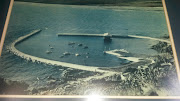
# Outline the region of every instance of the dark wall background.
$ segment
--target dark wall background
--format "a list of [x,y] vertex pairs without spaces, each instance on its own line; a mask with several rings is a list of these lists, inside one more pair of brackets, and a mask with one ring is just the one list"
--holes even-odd
[[180,64],[180,0],[166,0],[167,9],[169,17],[171,27],[173,35],[175,46],[179,62]]
[[[175,45],[178,57],[179,57],[179,61],[180,59],[180,0],[166,0],[166,3],[169,16],[171,27],[173,34]],[[81,99],[83,98],[77,99],[78,98],[74,99],[71,98],[67,99],[50,98],[47,99],[43,98],[44,99],[36,98],[0,98],[0,101],[87,101],[87,99]],[[0,0],[0,33],[2,33],[3,24],[4,24],[7,12],[8,6],[10,0]],[[159,100],[157,99],[151,100],[153,99],[149,100],[144,100],[146,99],[138,100],[134,100],[130,99],[132,100],[124,99],[104,99],[101,101],[180,101],[180,100],[167,99],[167,100],[163,99]]]
[[10,0],[0,0],[0,37],[1,39],[3,28],[4,28],[4,24],[6,19],[7,12],[9,7]]

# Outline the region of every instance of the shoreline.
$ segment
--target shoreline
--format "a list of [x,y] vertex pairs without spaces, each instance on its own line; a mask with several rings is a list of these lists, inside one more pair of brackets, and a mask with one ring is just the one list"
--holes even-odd
[[[162,52],[159,56],[163,58],[162,59],[158,59],[158,55],[150,58],[146,58],[147,60],[143,63],[134,62],[134,63],[115,68],[106,69],[98,67],[83,66],[74,64],[63,63],[63,66],[62,66],[61,62],[45,59],[40,58],[23,53],[19,51],[15,48],[15,45],[24,40],[27,39],[36,32],[40,31],[41,30],[36,30],[31,33],[21,37],[14,41],[9,48],[12,53],[20,57],[29,61],[40,63],[44,63],[50,65],[64,67],[68,65],[68,69],[64,71],[70,74],[66,74],[65,73],[64,82],[60,83],[59,80],[54,79],[50,79],[50,81],[48,81],[50,85],[46,87],[42,88],[33,88],[30,90],[30,94],[37,95],[70,95],[84,95],[89,94],[92,90],[88,91],[90,86],[94,89],[99,89],[101,92],[101,89],[105,94],[102,95],[107,95],[111,96],[115,94],[122,96],[122,95],[126,95],[130,96],[135,95],[135,92],[138,92],[137,95],[150,96],[154,94],[157,96],[161,95],[161,96],[165,95],[169,95],[167,91],[163,93],[158,90],[155,89],[157,85],[161,85],[158,83],[161,83],[161,79],[171,74],[165,73],[164,75],[164,71],[167,72],[172,72],[173,68],[173,63],[170,62],[170,64],[164,63],[163,59],[165,56],[166,61],[170,61],[172,57],[171,55],[169,56],[163,55]],[[160,45],[161,47],[163,43],[159,40],[161,43],[154,45],[157,51]],[[71,72],[73,73],[77,70],[75,69],[79,69],[77,77],[74,77],[75,74],[71,74]],[[166,71],[166,65],[171,66],[170,70]],[[113,91],[117,93],[108,93],[111,89],[115,89]],[[106,87],[98,88],[97,87],[101,85],[108,86]],[[168,44],[163,45],[163,47],[166,47],[170,44],[166,43]],[[162,65],[162,67],[156,67],[156,65]],[[167,88],[160,87],[160,89],[165,89]],[[86,74],[83,74],[83,78],[81,74],[82,72]],[[108,90],[104,92],[103,89],[107,89]],[[168,53],[168,51],[161,51],[163,52]],[[90,76],[89,73],[94,73]],[[127,93],[120,92],[118,91],[123,91]],[[112,84],[111,87],[107,85]],[[160,72],[161,69],[163,69],[164,70]],[[162,82],[168,82],[166,80]],[[126,52],[125,50],[122,52]],[[156,68],[160,68],[160,69],[156,69]],[[125,87],[125,91],[124,89],[123,87]],[[164,49],[166,48],[161,48]],[[151,73],[153,74],[148,74]],[[146,78],[143,77],[145,76]],[[138,78],[140,79],[135,79]]]

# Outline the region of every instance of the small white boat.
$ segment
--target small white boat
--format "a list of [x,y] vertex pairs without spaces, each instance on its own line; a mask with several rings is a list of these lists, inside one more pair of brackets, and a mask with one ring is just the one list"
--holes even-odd
[[79,56],[81,55],[77,53],[76,55],[75,53],[75,56]]
[[63,55],[61,56],[59,57],[62,58],[65,56]]
[[78,46],[82,46],[84,44],[78,44]]
[[66,52],[62,54],[66,55],[70,55],[70,53],[68,52]]
[[69,42],[68,45],[74,45],[76,43],[74,42]]
[[52,51],[46,51],[47,55],[48,54],[52,53]]

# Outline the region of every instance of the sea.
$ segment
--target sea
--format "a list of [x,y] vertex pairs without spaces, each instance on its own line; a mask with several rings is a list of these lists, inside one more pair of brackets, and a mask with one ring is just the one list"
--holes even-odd
[[[0,59],[0,76],[10,80],[19,81],[23,81],[33,86],[41,86],[46,85],[46,77],[51,76],[55,78],[61,78],[63,70],[61,67],[42,64],[31,62],[21,58],[8,51],[7,47],[9,47],[13,41],[20,37],[28,34],[37,29],[43,30],[39,33],[16,45],[16,48],[20,51],[27,54],[38,57],[47,59],[75,64],[108,68],[119,66],[121,66],[129,61],[122,59],[110,54],[104,54],[104,51],[119,49],[123,49],[132,54],[136,54],[137,56],[146,55],[150,56],[157,55],[157,52],[150,47],[158,42],[158,41],[151,40],[147,39],[127,38],[112,38],[112,40],[107,42],[104,41],[103,37],[94,37],[72,36],[57,36],[58,33],[100,34],[106,33],[120,35],[131,35],[144,36],[156,38],[161,38],[168,34],[167,27],[163,7],[146,7],[116,6],[105,6],[71,5],[51,4],[47,4],[24,2],[17,2],[15,1],[12,12],[4,46],[1,58]],[[41,82],[37,82],[37,78],[42,79]],[[71,55],[64,55],[67,51]],[[53,52],[47,55],[47,51]],[[74,43],[73,45],[69,45],[69,43]],[[77,45],[82,43],[82,46]],[[85,46],[89,47],[84,49]],[[77,53],[80,56],[76,56]]]

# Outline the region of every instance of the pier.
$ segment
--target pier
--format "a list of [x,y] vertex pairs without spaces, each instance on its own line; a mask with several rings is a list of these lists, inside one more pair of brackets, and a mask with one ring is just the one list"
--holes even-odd
[[111,34],[107,33],[101,34],[92,34],[78,33],[59,33],[56,35],[61,36],[74,36],[89,37],[104,37],[104,39],[119,38],[130,38],[143,39],[147,39],[152,40],[165,42],[169,44],[170,44],[170,41],[165,39],[155,38],[144,36],[130,35],[125,35]]
[[78,33],[59,33],[56,35],[61,36],[75,36],[88,37],[103,37],[108,38],[106,37],[115,38],[136,38],[131,36],[125,35],[120,35],[112,34],[112,35],[108,33],[100,34],[92,34]]

